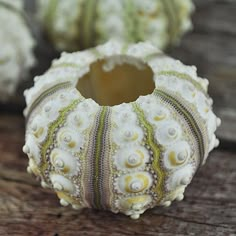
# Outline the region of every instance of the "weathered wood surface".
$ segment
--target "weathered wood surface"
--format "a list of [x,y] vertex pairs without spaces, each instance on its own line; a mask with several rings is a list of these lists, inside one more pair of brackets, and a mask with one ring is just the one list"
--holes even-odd
[[[218,132],[222,143],[218,150],[212,152],[207,163],[197,174],[191,184],[187,189],[184,201],[175,203],[169,208],[156,208],[145,213],[140,220],[134,221],[120,214],[116,215],[108,212],[100,212],[92,210],[84,210],[80,213],[69,208],[61,207],[55,194],[42,188],[32,175],[26,174],[27,158],[21,151],[24,140],[24,120],[21,115],[23,106],[22,90],[32,84],[27,82],[21,86],[17,100],[13,99],[10,104],[0,106],[0,235],[48,235],[53,236],[60,235],[141,235],[215,235],[236,235],[236,93],[236,0],[196,0],[196,11],[193,17],[195,30],[186,36],[179,47],[173,49],[168,53],[188,64],[195,64],[201,77],[207,77],[210,81],[210,93],[214,100],[215,110],[222,119],[222,125]],[[40,62],[38,67],[33,70],[32,76],[46,70],[51,60],[55,55],[50,46],[39,46],[37,54]]]
[[1,114],[0,123],[0,229],[0,235],[92,235],[176,235],[236,235],[236,173],[235,169],[236,165],[236,152],[224,151],[217,150],[211,154],[207,163],[198,173],[186,192],[185,199],[183,202],[176,202],[169,208],[156,208],[145,213],[140,220],[134,221],[120,214],[116,215],[108,212],[100,212],[93,210],[84,210],[80,213],[69,208],[64,208],[60,206],[56,195],[49,190],[43,189],[35,179],[34,177],[26,173],[27,157],[20,151],[23,143],[24,127],[24,121],[22,117],[16,115],[12,116]]

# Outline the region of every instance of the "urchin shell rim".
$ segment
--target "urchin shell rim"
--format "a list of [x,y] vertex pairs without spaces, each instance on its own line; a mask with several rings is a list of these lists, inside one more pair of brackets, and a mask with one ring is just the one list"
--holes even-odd
[[[88,69],[81,74],[79,78],[68,79],[64,79],[61,83],[68,83],[68,86],[74,87],[77,83],[85,74],[89,72],[90,65],[95,62],[102,59],[109,59],[109,57],[124,57],[131,58],[138,61],[144,65],[149,67],[153,73],[152,79],[155,85],[153,92],[146,95],[141,95],[137,97],[134,101],[128,102],[123,102],[123,103],[111,106],[108,107],[114,107],[119,106],[123,104],[129,104],[137,101],[141,97],[149,96],[154,94],[155,90],[157,89],[157,85],[155,82],[155,78],[159,73],[156,73],[154,67],[150,62],[152,59],[157,57],[170,58],[166,55],[160,50],[155,47],[151,42],[146,42],[132,43],[132,44],[120,42],[116,40],[112,39],[104,44],[94,47],[94,48],[76,52],[72,53],[62,52],[60,58],[53,60],[51,66],[45,74],[56,67],[64,66],[56,63],[67,54],[78,54],[88,51],[94,53],[94,57],[92,61],[89,62],[85,65]],[[207,93],[207,87],[209,83],[208,79],[197,77],[198,82],[192,78],[192,82],[194,82],[199,85],[201,91],[210,99],[211,99]],[[29,110],[34,110],[33,105],[37,98],[41,96],[45,91],[45,90],[40,93],[34,101],[27,105],[23,113],[25,117],[29,117],[31,113]],[[106,46],[114,46],[115,51],[112,55],[107,55],[103,52]],[[135,55],[135,56],[128,54],[128,50],[133,47],[131,46],[136,46],[140,54],[139,56]],[[86,98],[82,95],[78,89],[76,89],[80,97],[84,100],[92,100],[101,108],[107,105],[101,105],[91,98]],[[144,46],[151,47],[154,52],[143,52],[142,53],[140,49]],[[24,92],[24,95],[27,99],[27,94],[30,89],[26,89]],[[39,78],[37,75],[34,79],[36,85]],[[59,84],[60,83],[56,83],[51,87],[49,89]],[[183,64],[178,60],[174,60],[183,65]],[[166,70],[160,70],[160,73],[165,71]],[[120,50],[115,47],[120,46]],[[195,70],[196,70],[196,66],[192,66]],[[184,66],[188,67],[192,67],[190,66],[184,65]],[[97,48],[100,48],[99,53]],[[72,66],[79,66],[75,64]],[[146,54],[143,56],[142,54]]]

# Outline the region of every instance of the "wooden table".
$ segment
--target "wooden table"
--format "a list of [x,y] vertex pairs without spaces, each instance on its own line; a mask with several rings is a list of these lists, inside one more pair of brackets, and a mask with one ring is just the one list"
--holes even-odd
[[127,217],[120,214],[116,215],[109,212],[104,212],[86,209],[80,212],[67,208],[61,207],[56,196],[52,191],[43,189],[33,177],[26,173],[28,159],[21,151],[24,141],[24,120],[16,105],[1,106],[0,115],[0,235],[63,235],[116,235],[166,235],[236,235],[236,13],[236,3],[232,0],[195,0],[197,8],[193,18],[195,30],[184,38],[181,45],[168,53],[180,59],[185,63],[197,65],[199,74],[210,79],[210,94],[214,97],[216,113],[222,118],[222,125],[218,132],[221,142],[220,147],[211,153],[207,163],[198,173],[186,191],[184,201],[174,203],[170,208],[156,208],[148,211],[137,221],[131,220]]

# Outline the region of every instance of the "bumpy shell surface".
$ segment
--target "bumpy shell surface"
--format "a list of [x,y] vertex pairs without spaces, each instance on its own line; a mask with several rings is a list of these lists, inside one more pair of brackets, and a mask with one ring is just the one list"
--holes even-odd
[[39,10],[39,17],[47,33],[55,45],[59,50],[74,51],[81,48],[88,48],[104,42],[112,38],[129,42],[150,41],[162,50],[169,45],[176,44],[184,33],[192,27],[190,16],[193,9],[193,5],[192,0],[144,0],[104,0],[100,1],[90,0],[72,0],[68,1],[60,0],[38,0]]
[[0,100],[6,100],[15,92],[16,88],[20,81],[22,79],[26,76],[29,70],[34,64],[35,62],[33,54],[33,48],[35,44],[34,40],[27,26],[26,21],[23,14],[23,1],[19,0],[10,1],[8,0],[0,0],[0,20],[1,24],[0,31],[0,43],[1,47],[0,54]]
[[[196,170],[205,162],[210,151],[219,144],[214,133],[221,120],[215,116],[212,110],[212,100],[207,94],[208,80],[197,77],[195,66],[187,66],[178,61],[164,55],[149,43],[140,43],[132,45],[124,45],[117,42],[111,41],[105,44],[90,50],[73,53],[63,53],[60,59],[54,61],[51,68],[43,75],[35,78],[35,86],[25,92],[27,106],[24,113],[27,119],[26,140],[23,150],[29,157],[29,165],[28,170],[41,178],[42,186],[54,189],[60,199],[62,205],[70,204],[76,209],[85,207],[110,210],[115,213],[120,212],[137,219],[146,209],[158,206],[169,206],[173,200],[182,200],[185,189],[191,181]],[[100,59],[106,60],[110,68],[119,65],[123,62],[131,64],[141,70],[143,62],[152,69],[156,89],[151,94],[139,97],[136,101],[112,106],[101,106],[91,99],[85,99],[76,88],[79,79],[90,70],[90,65]]]

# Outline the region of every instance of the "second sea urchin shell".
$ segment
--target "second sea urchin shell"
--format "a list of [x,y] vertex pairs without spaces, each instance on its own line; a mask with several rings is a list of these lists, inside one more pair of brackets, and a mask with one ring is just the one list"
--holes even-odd
[[25,115],[27,120],[26,141],[23,151],[29,156],[29,165],[28,170],[41,178],[42,186],[54,189],[60,199],[62,205],[70,204],[76,209],[85,207],[110,210],[115,213],[120,212],[137,219],[145,210],[157,206],[169,206],[173,200],[182,200],[185,189],[192,179],[195,172],[206,160],[209,153],[218,143],[214,133],[221,120],[212,113],[212,100],[207,94],[208,81],[197,76],[195,67],[184,65],[180,62],[164,55],[149,43],[143,43],[128,45],[112,41],[90,50],[70,54],[64,52],[60,59],[54,61],[50,69],[43,75],[35,78],[35,83],[34,87],[25,92],[27,104]]
[[104,0],[100,1],[74,0],[67,1],[63,0],[38,0],[39,18],[47,34],[51,40],[59,50],[74,51],[83,48],[88,48],[104,42],[112,38],[126,42],[150,41],[162,50],[170,45],[177,43],[185,32],[189,30],[192,26],[190,16],[193,9],[193,5],[192,0],[128,0]]
[[1,24],[0,35],[0,43],[1,47],[0,56],[0,100],[5,101],[15,92],[16,88],[20,81],[22,79],[28,74],[29,70],[35,63],[35,59],[33,53],[33,48],[35,44],[34,40],[26,23],[23,13],[23,1],[21,0],[7,1],[9,0],[0,0],[0,20]]

